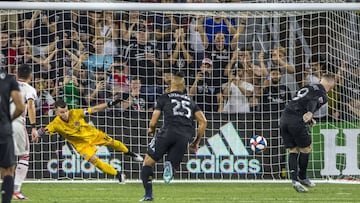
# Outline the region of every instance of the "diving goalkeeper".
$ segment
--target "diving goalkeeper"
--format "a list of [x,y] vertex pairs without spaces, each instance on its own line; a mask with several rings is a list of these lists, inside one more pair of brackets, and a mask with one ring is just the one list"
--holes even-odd
[[85,116],[102,111],[108,107],[111,107],[121,102],[121,98],[115,95],[114,99],[106,103],[83,109],[73,109],[69,110],[67,105],[63,100],[59,100],[54,103],[57,116],[45,127],[38,129],[39,136],[48,135],[52,135],[53,133],[57,133],[66,139],[70,143],[71,143],[77,152],[86,160],[105,173],[116,176],[121,183],[123,181],[120,173],[109,164],[104,162],[95,155],[97,150],[96,146],[106,146],[112,148],[117,151],[123,152],[132,157],[134,161],[140,162],[144,160],[140,155],[129,151],[129,149],[121,142],[112,138],[103,132],[94,127],[85,121]]

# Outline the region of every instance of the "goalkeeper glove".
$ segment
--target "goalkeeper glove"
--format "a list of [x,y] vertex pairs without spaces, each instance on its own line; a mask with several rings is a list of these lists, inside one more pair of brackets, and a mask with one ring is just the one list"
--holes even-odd
[[116,93],[111,101],[110,100],[107,104],[108,107],[112,107],[119,103],[123,100],[122,97],[121,93]]
[[38,134],[40,138],[44,135],[48,134],[48,133],[47,129],[42,127],[43,128],[39,128],[37,131]]

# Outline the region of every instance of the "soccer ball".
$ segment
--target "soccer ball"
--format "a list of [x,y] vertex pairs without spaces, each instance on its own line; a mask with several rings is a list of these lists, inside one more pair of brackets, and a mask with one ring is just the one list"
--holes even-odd
[[265,150],[267,146],[267,141],[263,136],[255,135],[250,139],[250,147],[252,151],[257,152],[255,153],[261,152]]

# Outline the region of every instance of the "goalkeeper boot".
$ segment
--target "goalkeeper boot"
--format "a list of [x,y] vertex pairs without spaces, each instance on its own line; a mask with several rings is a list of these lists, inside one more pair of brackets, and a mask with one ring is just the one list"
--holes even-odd
[[120,184],[125,184],[125,181],[126,177],[124,173],[118,171],[117,175],[116,176],[116,177],[119,181]]
[[308,178],[302,179],[301,180],[298,176],[298,181],[303,185],[309,187],[314,187],[317,185],[315,183],[311,182]]
[[133,160],[139,162],[143,162],[143,157],[139,154],[135,153],[134,152],[135,156],[133,156]]
[[170,161],[165,161],[164,166],[164,168],[163,179],[165,183],[170,183],[173,178],[173,170],[172,165]]
[[132,157],[134,161],[138,162],[142,162],[143,161],[143,157],[139,154],[132,152],[129,151],[129,152],[125,154]]
[[301,184],[300,182],[296,181],[292,181],[293,188],[298,192],[300,193],[304,193],[308,192],[308,189]]
[[13,197],[14,200],[28,200],[28,198],[27,197],[23,195],[21,191],[17,192],[14,192],[12,197]]

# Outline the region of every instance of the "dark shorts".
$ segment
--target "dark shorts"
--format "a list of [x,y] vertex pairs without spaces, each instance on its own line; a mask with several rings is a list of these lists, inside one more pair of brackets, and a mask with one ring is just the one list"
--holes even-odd
[[311,133],[309,128],[309,124],[307,124],[303,121],[302,116],[284,112],[281,117],[280,122],[280,134],[283,139],[284,144],[286,148],[291,148],[298,147],[302,148],[310,146],[312,142],[311,139]]
[[150,157],[156,161],[161,160],[159,159],[163,158],[164,154],[167,154],[167,160],[171,162],[174,169],[176,169],[180,166],[180,162],[181,162],[187,149],[190,140],[189,138],[182,135],[170,133],[166,133],[158,132],[154,137],[149,144],[147,153]]
[[14,145],[12,136],[8,136],[6,137],[2,137],[1,139],[6,139],[6,141],[4,140],[0,144],[0,167],[3,168],[8,168],[16,164],[16,158],[14,149]]

